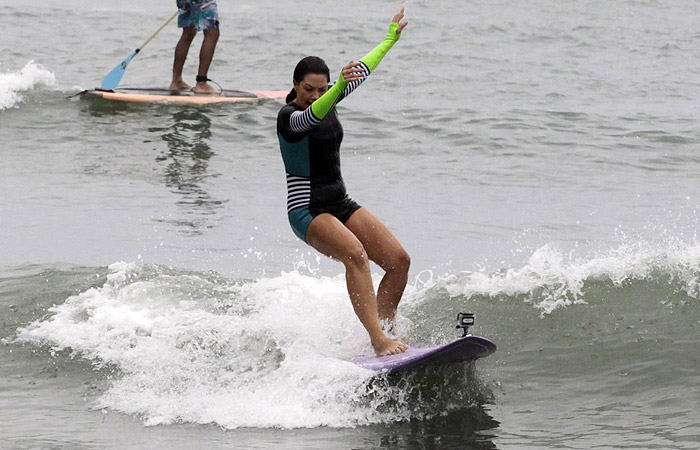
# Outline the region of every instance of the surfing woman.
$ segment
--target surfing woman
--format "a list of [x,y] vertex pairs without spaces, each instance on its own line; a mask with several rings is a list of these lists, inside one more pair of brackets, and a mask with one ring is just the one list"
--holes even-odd
[[[396,42],[406,25],[403,7],[393,18],[386,38],[373,50],[358,61],[352,61],[343,68],[337,81],[330,87],[330,70],[321,58],[310,56],[303,59],[296,66],[293,78],[294,87],[287,98],[287,103],[278,114],[277,131],[286,171],[288,191],[287,207],[289,221],[296,235],[318,251],[343,263],[346,269],[347,288],[355,312],[369,334],[376,355],[399,354],[407,349],[405,344],[388,336],[382,328],[382,322],[392,322],[406,284],[410,262],[409,256],[387,227],[368,211],[349,198],[341,175],[339,154],[343,131],[334,106],[362,84]],[[373,261],[386,272],[375,295],[369,261]]]

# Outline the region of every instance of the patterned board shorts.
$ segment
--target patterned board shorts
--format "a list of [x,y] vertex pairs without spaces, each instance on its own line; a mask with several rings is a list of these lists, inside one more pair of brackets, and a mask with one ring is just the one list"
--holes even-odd
[[177,6],[180,11],[178,18],[178,28],[185,28],[194,27],[199,31],[215,28],[219,26],[219,20],[216,0],[176,0]]

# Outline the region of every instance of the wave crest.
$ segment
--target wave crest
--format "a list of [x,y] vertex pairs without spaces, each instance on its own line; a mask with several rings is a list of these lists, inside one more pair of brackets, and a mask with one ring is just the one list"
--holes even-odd
[[30,60],[19,72],[9,72],[0,74],[0,110],[2,110],[14,107],[23,100],[22,92],[34,89],[37,86],[57,87],[55,74]]
[[[558,308],[585,302],[585,286],[603,281],[619,287],[628,282],[641,280],[652,281],[666,281],[692,299],[700,299],[700,244],[689,244],[679,241],[657,246],[643,242],[625,245],[593,258],[579,259],[564,254],[553,246],[545,245],[536,250],[522,267],[503,269],[494,273],[464,271],[424,282],[425,288],[444,290],[452,297],[462,296],[467,298],[478,297],[521,299],[532,304],[541,310],[543,315],[550,313]],[[422,296],[427,300],[431,296]]]

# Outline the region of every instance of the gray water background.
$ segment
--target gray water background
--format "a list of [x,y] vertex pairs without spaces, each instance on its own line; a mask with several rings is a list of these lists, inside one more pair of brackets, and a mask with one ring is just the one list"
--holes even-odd
[[[386,222],[413,256],[412,277],[423,280],[430,273],[460,277],[463,270],[490,273],[525,267],[542,248],[554,248],[575,269],[598,257],[633,247],[636,258],[618,259],[624,266],[647,251],[655,258],[697,248],[700,128],[698,124],[700,4],[693,1],[558,2],[533,0],[524,2],[409,1],[409,28],[370,81],[339,108],[344,127],[343,172],[351,195]],[[17,72],[31,59],[56,75],[57,86],[24,92],[24,100],[0,112],[0,244],[6,336],[46,314],[45,308],[103,282],[107,264],[126,261],[220,274],[230,280],[254,280],[304,265],[334,277],[342,268],[310,252],[290,232],[284,212],[285,186],[273,125],[280,103],[189,108],[168,106],[108,105],[65,97],[99,84],[99,79],[147,37],[168,15],[173,5],[136,2],[35,2],[29,5],[3,1],[0,73]],[[277,440],[292,448],[439,447],[457,446],[460,438],[487,448],[696,448],[699,441],[697,402],[698,297],[674,276],[684,259],[670,269],[652,263],[650,279],[611,286],[604,281],[583,295],[588,307],[568,307],[544,318],[515,294],[495,303],[476,295],[426,291],[435,298],[417,316],[434,322],[419,331],[426,340],[460,309],[452,303],[469,301],[487,322],[479,332],[498,341],[500,352],[479,365],[496,396],[492,406],[442,420],[342,429],[220,431],[216,426],[180,425],[144,428],[139,418],[90,410],[91,391],[107,380],[80,359],[58,358],[67,375],[43,375],[50,353],[42,348],[4,346],[4,433],[20,448],[155,448],[188,448],[206,441],[208,446],[268,447]],[[348,60],[361,56],[381,39],[398,4],[376,1],[354,2],[351,9],[334,2],[274,2],[221,4],[222,35],[210,76],[227,88],[288,89],[294,63],[307,54],[322,55],[335,73]],[[132,62],[122,86],[165,86],[169,81],[171,54],[179,32],[171,25]],[[642,359],[648,371],[617,367],[620,360],[633,367]],[[689,258],[690,280],[699,270],[696,259]],[[195,44],[186,70],[194,77]],[[675,310],[660,306],[661,301],[678,305]],[[661,385],[662,395],[646,395]],[[627,279],[636,268],[625,267]]]

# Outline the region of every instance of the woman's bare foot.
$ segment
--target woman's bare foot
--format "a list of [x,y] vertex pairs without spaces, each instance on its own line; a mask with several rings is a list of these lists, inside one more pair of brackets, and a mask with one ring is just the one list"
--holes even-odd
[[176,91],[188,91],[192,89],[189,85],[182,80],[177,80],[170,83],[169,90]]
[[397,354],[405,352],[408,348],[406,344],[398,340],[394,340],[385,335],[377,339],[372,341],[373,347],[377,356],[384,356]]

